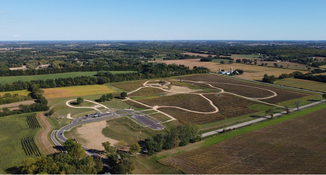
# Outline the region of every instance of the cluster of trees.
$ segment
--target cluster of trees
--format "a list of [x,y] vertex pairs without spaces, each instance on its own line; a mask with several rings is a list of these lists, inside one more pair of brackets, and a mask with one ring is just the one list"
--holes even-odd
[[121,92],[120,94],[120,98],[123,99],[125,99],[127,97],[127,93],[125,92]]
[[102,173],[103,168],[103,164],[102,159],[98,157],[94,158],[90,156],[85,156],[85,151],[79,143],[72,139],[68,139],[64,144],[66,151],[67,149],[67,153],[60,153],[49,155],[45,157],[29,158],[25,159],[22,164],[19,168],[20,172],[18,173],[26,174],[24,173],[31,174],[93,174]]
[[314,81],[322,82],[326,83],[326,75],[312,75],[315,73],[319,73],[324,72],[324,70],[316,69],[312,71],[310,72],[312,73],[308,73],[304,74],[302,72],[298,71],[296,71],[292,73],[287,74],[285,73],[280,75],[278,78],[273,75],[269,76],[266,73],[261,81],[269,83],[273,84],[277,79],[291,78],[304,79]]
[[266,74],[264,74],[264,77],[262,79],[263,82],[268,82],[266,83],[274,84],[274,83],[277,79],[278,78],[273,75],[269,76]]
[[123,140],[114,145],[116,146],[115,147],[111,146],[109,142],[106,142],[102,143],[102,144],[106,151],[106,154],[110,168],[110,173],[115,174],[131,174],[134,169],[134,166],[130,156],[136,153],[139,153],[141,149],[140,145],[137,142],[131,143],[129,151],[126,151],[127,145]]
[[47,105],[48,101],[46,99],[43,95],[43,91],[40,89],[38,85],[33,84],[27,89],[31,92],[30,95],[33,99],[34,98],[36,103],[34,103],[30,105],[22,105],[24,104],[19,105],[19,110],[14,110],[12,111],[8,108],[2,108],[2,112],[0,112],[0,117],[17,114],[27,113],[31,112],[42,111],[46,111],[50,108]]
[[13,94],[13,95],[9,93],[5,93],[2,97],[0,94],[0,104],[5,104],[17,102],[21,101],[30,100],[31,98],[32,97],[26,96],[25,96],[17,94]]
[[79,105],[84,102],[84,99],[80,97],[78,97],[76,101],[76,104]]
[[197,125],[188,125],[184,126],[179,126],[168,131],[162,134],[158,134],[146,139],[146,143],[148,152],[147,154],[151,155],[161,151],[164,149],[170,149],[179,146],[184,146],[191,142],[195,142],[201,140],[201,136],[199,134],[199,126]]
[[321,75],[305,74],[299,74],[293,77],[295,78],[309,80],[315,81],[322,82],[326,83],[326,75]]
[[199,60],[202,62],[209,62],[213,60],[212,57],[203,57]]
[[33,80],[29,82],[24,82],[20,81],[11,83],[2,84],[2,86],[0,83],[0,92],[6,91],[10,91],[21,90],[26,89],[33,85],[36,85],[41,88],[47,88],[64,87],[71,86],[86,85],[103,84],[108,82],[106,78],[101,77],[97,77],[81,76],[82,77],[66,78],[49,79],[45,80]]
[[111,93],[107,94],[105,96],[105,94],[101,96],[101,98],[96,101],[102,102],[109,101],[113,99],[113,95],[114,94]]
[[164,63],[149,63],[145,65],[143,65],[141,70],[139,70],[139,73],[115,74],[105,71],[101,71],[97,73],[97,76],[102,77],[107,77],[109,82],[116,82],[123,81],[136,80],[154,78],[159,78],[175,76],[181,75],[192,74],[205,73],[209,73],[209,69],[204,67],[200,67],[194,66],[192,70],[190,68],[183,65],[179,65],[173,64],[168,65]]

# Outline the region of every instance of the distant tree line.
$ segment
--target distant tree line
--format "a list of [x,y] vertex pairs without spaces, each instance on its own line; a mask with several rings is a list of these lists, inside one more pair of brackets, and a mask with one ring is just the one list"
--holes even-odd
[[190,142],[193,143],[201,140],[201,136],[199,134],[199,126],[197,125],[187,125],[185,126],[179,126],[175,128],[173,128],[168,131],[164,133],[158,134],[146,139],[147,150],[148,150],[147,154],[151,155],[161,151],[164,149],[168,150],[178,146],[184,146],[190,143]]
[[0,117],[17,114],[27,113],[31,112],[42,111],[46,111],[50,108],[47,105],[48,101],[46,99],[43,95],[43,91],[40,89],[38,85],[33,84],[27,89],[31,92],[30,95],[33,99],[34,98],[36,103],[34,103],[30,105],[22,105],[24,104],[19,105],[19,108],[20,109],[11,111],[9,108],[2,108],[1,112],[0,113]]
[[280,74],[278,78],[273,75],[269,76],[266,73],[264,76],[262,80],[264,82],[270,83],[272,84],[278,79],[292,78],[303,79],[314,81],[322,82],[326,83],[326,75],[315,75],[313,74],[325,72],[325,70],[318,69],[314,69],[316,70],[313,70],[309,73],[303,74],[302,72],[298,71],[296,71],[292,73],[286,74],[287,73]]
[[50,68],[52,67],[41,69],[37,69],[17,70],[0,70],[0,76],[17,76],[34,75],[53,74],[59,73],[76,72],[95,71],[99,71],[103,70],[108,71],[122,71],[133,70],[137,71],[139,68],[139,66],[135,65],[119,65],[103,66],[99,66],[93,65],[95,66],[86,66],[70,67],[64,68],[66,67],[60,68]]
[[114,74],[109,72],[101,71],[97,73],[97,77],[84,76],[71,78],[62,78],[42,80],[33,80],[29,82],[24,82],[20,81],[11,83],[0,84],[0,92],[20,90],[26,89],[32,86],[32,85],[36,85],[40,88],[49,88],[62,87],[83,85],[87,85],[102,84],[110,82],[116,82],[133,80],[137,80],[153,78],[157,78],[174,76],[199,73],[208,73],[209,69],[202,67],[197,67],[195,66],[192,70],[188,67],[181,65],[167,65],[163,63],[161,64],[150,64],[146,66],[138,73]]

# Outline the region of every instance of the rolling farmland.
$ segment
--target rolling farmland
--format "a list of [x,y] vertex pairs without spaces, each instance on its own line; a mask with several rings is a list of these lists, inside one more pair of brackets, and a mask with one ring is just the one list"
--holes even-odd
[[294,174],[303,174],[326,173],[326,168],[323,163],[325,159],[326,151],[324,135],[326,134],[326,129],[324,113],[326,112],[325,108],[320,107],[319,110],[308,114],[266,127],[233,137],[225,141],[191,151],[161,160],[162,163],[168,166],[176,167],[188,174],[195,174],[199,173],[204,174],[216,173],[229,174],[227,173],[236,174],[257,174],[268,174],[272,173],[285,174],[289,173]]
[[104,94],[116,92],[116,90],[110,88],[104,85],[88,85],[84,86],[80,86],[66,87],[55,88],[41,89],[44,90],[44,95],[47,99],[58,98],[70,97],[83,96],[100,94]]
[[33,157],[41,155],[37,146],[34,141],[34,137],[38,130],[40,129],[39,124],[35,117],[35,114],[23,114],[19,115],[14,115],[2,117],[0,119],[0,152],[0,173],[4,173],[6,169],[18,165],[20,165],[22,160],[31,156]]

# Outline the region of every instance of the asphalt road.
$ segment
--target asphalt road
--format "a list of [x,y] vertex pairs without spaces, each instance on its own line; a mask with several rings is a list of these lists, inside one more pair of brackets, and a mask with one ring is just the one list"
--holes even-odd
[[[152,128],[154,130],[159,130],[164,129],[164,126],[146,117],[146,114],[142,114],[138,112],[131,110],[121,110],[114,113],[115,112],[102,113],[98,114],[99,117],[94,118],[94,114],[89,114],[91,115],[81,117],[73,120],[70,124],[63,127],[58,130],[56,130],[52,131],[51,136],[51,140],[63,151],[65,150],[64,149],[60,143],[59,141],[64,142],[68,139],[64,136],[64,131],[69,131],[74,128],[81,125],[110,119],[122,117],[128,117],[135,121],[135,122],[143,126]],[[88,155],[97,155],[97,153],[92,150],[87,148],[83,146],[83,147]],[[137,121],[141,122],[142,123],[138,123]]]

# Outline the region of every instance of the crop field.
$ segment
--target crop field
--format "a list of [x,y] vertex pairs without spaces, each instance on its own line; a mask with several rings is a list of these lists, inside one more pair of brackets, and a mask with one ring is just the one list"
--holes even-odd
[[30,115],[26,117],[27,125],[28,123],[29,128],[33,129],[37,128],[41,128],[41,127],[39,123],[36,118],[36,117],[35,113],[34,115]]
[[146,87],[148,88],[144,88],[140,89],[140,90],[128,95],[128,96],[133,97],[138,96],[142,96],[157,95],[167,93],[164,91],[156,88]]
[[[27,156],[23,148],[28,149],[38,150],[37,145],[33,144],[35,135],[40,128],[39,127],[35,128],[30,128],[29,123],[28,125],[29,116],[33,116],[36,114],[22,114],[20,115],[16,115],[1,117],[0,120],[0,160],[0,174],[4,174],[6,169],[15,166],[19,166],[23,160],[29,157],[30,151]],[[23,147],[22,142],[23,140],[29,143],[27,146]],[[39,156],[39,152],[36,151],[33,153],[37,153]],[[37,123],[33,120],[35,126]],[[32,157],[35,157],[36,154],[33,154]],[[31,140],[26,138],[30,138],[34,138]]]
[[41,89],[44,90],[44,96],[48,99],[56,98],[73,97],[84,96],[100,94],[106,94],[116,92],[116,90],[110,88],[104,85],[88,85],[84,86],[80,86],[66,87],[55,88]]
[[285,62],[269,61],[261,61],[257,62],[257,65],[261,65],[262,63],[266,64],[267,62],[267,66],[270,67],[274,67],[275,62],[279,67],[282,66],[282,68],[286,68],[295,70],[301,70],[306,71],[308,70],[306,66],[307,65],[296,63],[289,62]]
[[326,92],[326,83],[318,82],[314,81],[306,80],[291,78],[287,78],[285,79],[277,80],[275,83],[275,84],[287,86],[299,88],[305,89],[318,91],[322,92]]
[[162,122],[169,120],[171,119],[165,115],[160,113],[155,113],[157,114],[152,114],[150,115],[151,117],[156,119]]
[[248,55],[232,54],[231,53],[231,58],[235,59],[233,60],[240,59],[255,59],[259,60],[262,58],[258,58],[262,56],[260,55],[256,55],[252,54]]
[[[197,75],[181,77],[180,79],[187,80],[197,81],[201,81],[214,82],[213,85],[219,87],[223,88],[225,91],[229,91],[236,94],[243,95],[248,95],[252,96],[257,97],[264,95],[268,95],[269,91],[265,91],[268,92],[257,90],[257,88],[267,89],[273,91],[277,94],[277,96],[269,99],[261,100],[263,101],[276,104],[280,102],[281,102],[293,99],[299,98],[310,95],[311,94],[301,92],[283,89],[274,87],[261,85],[239,80],[234,78],[230,78],[225,76],[209,74],[207,75]],[[249,88],[248,87],[246,91],[241,90],[245,86],[249,86],[254,88]],[[235,85],[233,86],[228,86],[222,83],[230,83]],[[237,86],[238,83],[240,86]],[[241,86],[243,87],[239,88]]]
[[128,100],[123,102],[126,103],[128,105],[135,107],[137,109],[149,109],[149,108],[141,104]]
[[30,136],[23,138],[21,141],[22,146],[24,151],[27,156],[33,156],[33,155],[37,157],[43,156],[42,155],[39,150],[34,140],[34,137],[33,136]]
[[31,92],[30,91],[24,90],[21,90],[17,91],[12,91],[4,92],[0,92],[0,94],[1,98],[4,94],[9,93],[12,95],[17,94],[23,96],[29,96],[27,95]]
[[[208,68],[212,71],[214,72],[218,72],[219,68],[227,70],[230,70],[230,67],[233,67],[235,71],[235,69],[239,69],[244,70],[244,74],[237,76],[239,77],[252,80],[260,80],[263,78],[264,74],[273,75],[277,76],[277,77],[283,73],[287,73],[288,74],[294,72],[294,70],[290,69],[277,68],[271,67],[253,65],[236,63],[228,64],[221,64],[213,62],[200,62],[200,59],[184,59],[182,60],[174,60],[154,61],[151,62],[163,62],[167,64],[172,64],[174,63],[178,65],[183,65],[188,66],[191,68],[195,66],[203,66]],[[300,72],[306,73],[309,71],[302,71]]]
[[143,85],[144,82],[145,84],[146,80],[140,80],[138,81],[129,81],[125,82],[113,83],[109,84],[120,89],[127,91],[127,92],[135,90]]
[[222,83],[218,82],[217,83],[213,82],[214,83],[210,83],[211,85],[224,89],[225,91],[234,93],[240,95],[252,98],[262,98],[272,96],[275,94],[265,89],[262,89],[253,85],[251,86],[240,84],[241,83],[237,84]]
[[260,103],[252,101],[242,98],[233,95],[227,94],[218,94],[220,95],[214,94],[207,94],[209,95],[204,95],[208,98],[212,101],[213,101],[214,105],[218,106],[220,111],[219,112],[225,117],[230,118],[239,116],[252,113],[257,112],[257,110],[250,109],[249,106],[249,105],[258,104]]
[[197,149],[168,158],[159,161],[168,166],[172,166],[181,170],[187,174],[253,174],[326,174],[326,168],[324,164],[326,155],[325,138],[326,131],[325,108],[320,108],[320,110],[295,118],[245,133],[215,144]]
[[209,103],[207,100],[202,97],[198,95],[192,94],[176,94],[178,95],[165,96],[153,98],[143,99],[137,99],[137,101],[139,101],[148,105],[154,106],[158,105],[159,106],[175,106],[195,111],[204,112],[210,112],[215,110]]
[[220,113],[208,114],[201,114],[189,112],[180,109],[172,108],[160,108],[159,110],[168,114],[178,119],[181,123],[186,124],[203,124],[218,121],[224,120],[225,119]]

